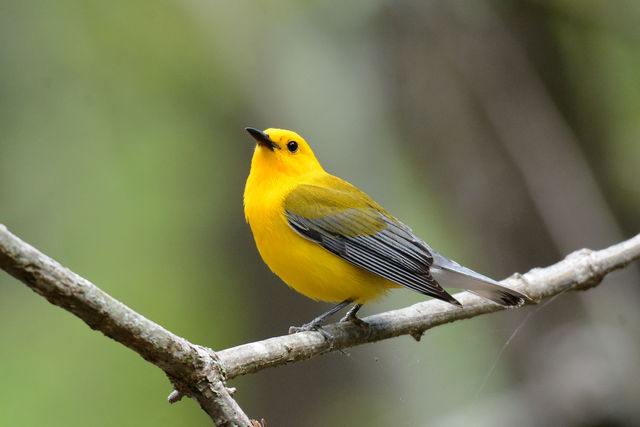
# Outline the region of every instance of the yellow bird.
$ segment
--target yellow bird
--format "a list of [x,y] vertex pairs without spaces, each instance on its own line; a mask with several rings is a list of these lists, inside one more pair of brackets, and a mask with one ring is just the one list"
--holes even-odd
[[435,251],[413,233],[411,229],[395,218],[358,188],[324,171],[306,141],[293,131],[272,128],[261,131],[247,126],[246,130],[257,141],[244,194],[245,217],[250,226],[259,252],[270,269],[292,288],[312,299],[338,303],[334,308],[301,327],[292,327],[290,332],[317,329],[331,340],[331,336],[321,328],[322,322],[329,316],[350,304],[356,303],[341,321],[358,320],[355,315],[362,304],[382,296],[391,288],[405,287],[435,298],[460,306],[459,302],[443,289],[439,282],[448,287],[465,289],[504,306],[519,306],[530,299],[527,295],[500,285],[495,281],[458,264]]

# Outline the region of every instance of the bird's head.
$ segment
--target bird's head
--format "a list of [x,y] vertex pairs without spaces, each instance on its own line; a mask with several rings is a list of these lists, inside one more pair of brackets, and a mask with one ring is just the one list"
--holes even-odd
[[250,127],[245,128],[257,142],[252,161],[252,169],[259,168],[268,174],[280,173],[295,177],[312,172],[323,170],[306,141],[296,133],[288,130],[271,128],[261,131]]

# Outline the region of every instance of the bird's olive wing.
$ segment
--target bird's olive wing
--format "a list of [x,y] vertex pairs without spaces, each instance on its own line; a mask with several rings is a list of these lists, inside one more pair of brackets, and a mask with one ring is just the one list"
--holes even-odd
[[347,261],[391,281],[424,294],[457,304],[459,303],[445,291],[430,274],[429,268],[433,262],[433,258],[427,246],[406,226],[391,216],[365,194],[353,187],[347,191],[343,191],[311,185],[298,185],[286,198],[284,204],[284,212],[291,227],[301,235]]

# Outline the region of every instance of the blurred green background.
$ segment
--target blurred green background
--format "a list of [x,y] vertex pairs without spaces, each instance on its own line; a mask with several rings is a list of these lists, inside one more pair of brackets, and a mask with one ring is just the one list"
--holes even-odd
[[[634,2],[564,1],[272,1],[4,1],[0,1],[0,219],[10,230],[142,314],[191,341],[218,349],[285,333],[290,325],[303,323],[328,308],[290,291],[261,263],[242,213],[242,194],[254,143],[242,127],[281,127],[296,130],[309,141],[326,169],[362,188],[436,248],[458,261],[496,278],[548,264],[581,247],[601,248],[640,231],[640,5]],[[587,426],[640,424],[640,275],[636,264],[586,293],[562,295],[546,305],[492,315],[430,330],[418,344],[406,336],[233,380],[238,401],[252,418],[266,418],[268,426],[387,425]],[[0,426],[208,425],[209,419],[192,400],[168,405],[170,384],[161,371],[1,273],[0,286]],[[399,289],[383,301],[363,308],[363,316],[421,301],[423,296]]]

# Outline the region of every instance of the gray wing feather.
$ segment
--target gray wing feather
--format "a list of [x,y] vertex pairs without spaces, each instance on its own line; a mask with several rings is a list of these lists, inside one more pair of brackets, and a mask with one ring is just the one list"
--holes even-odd
[[[376,219],[384,221],[385,228],[372,235],[359,235],[358,230],[363,230],[363,224],[359,222],[355,212],[347,210],[339,214],[310,219],[285,211],[286,216],[291,227],[304,237],[317,243],[329,251],[351,263],[398,284],[429,296],[444,300],[453,304],[461,305],[443,289],[430,273],[430,266],[434,261],[427,245],[415,236],[408,227],[374,210],[369,211],[368,215],[376,215]],[[362,215],[362,211],[358,211],[357,215]]]

